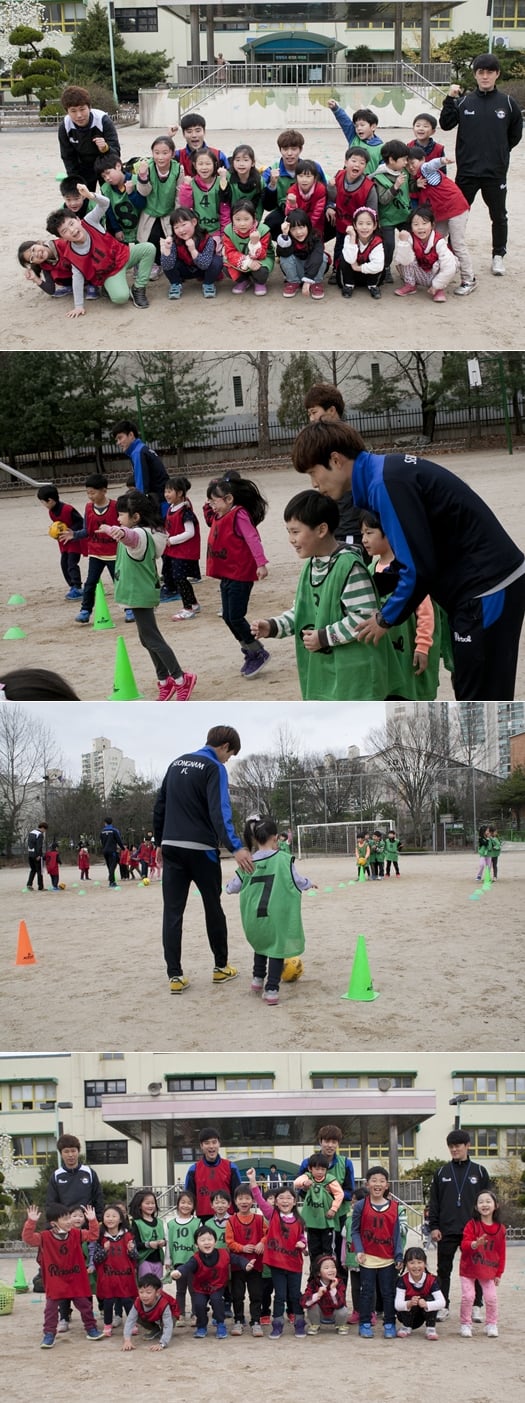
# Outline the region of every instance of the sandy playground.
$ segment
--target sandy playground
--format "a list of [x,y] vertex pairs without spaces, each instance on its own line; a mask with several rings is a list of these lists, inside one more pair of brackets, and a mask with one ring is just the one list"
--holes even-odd
[[[354,863],[345,857],[304,859],[298,865],[319,888],[302,899],[306,942],[303,977],[296,983],[282,986],[280,1005],[271,1009],[250,993],[252,952],[242,933],[237,896],[223,895],[229,930],[229,956],[240,976],[226,986],[214,986],[201,902],[195,887],[191,889],[185,920],[182,963],[191,985],[180,997],[169,995],[161,946],[162,899],[160,881],[145,887],[135,881],[110,892],[104,867],[94,865],[89,886],[79,886],[77,869],[63,867],[66,890],[58,894],[24,891],[25,870],[5,868],[0,874],[0,897],[2,908],[1,1015],[4,1048],[51,1047],[57,1050],[164,1046],[166,1050],[223,1051],[231,1047],[233,1027],[237,1046],[251,1052],[270,1045],[276,1051],[313,1048],[394,1050],[406,1047],[506,1049],[523,1045],[522,893],[525,874],[525,850],[503,851],[500,880],[485,892],[476,881],[477,857],[472,853],[401,857],[401,876],[380,882],[357,883]],[[358,933],[365,936],[372,981],[380,996],[373,1002],[345,1001]],[[15,966],[19,920],[26,922],[37,965]],[[234,874],[234,860],[223,862],[224,883]]]
[[[87,1342],[76,1311],[69,1333],[58,1337],[54,1351],[39,1352],[44,1297],[30,1293],[16,1296],[12,1315],[0,1317],[4,1388],[9,1403],[22,1403],[37,1395],[45,1403],[67,1395],[82,1403],[119,1403],[128,1386],[137,1398],[156,1397],[163,1403],[170,1397],[202,1399],[203,1403],[215,1403],[219,1397],[257,1403],[264,1396],[276,1403],[298,1403],[308,1398],[340,1396],[343,1382],[355,1403],[404,1403],[415,1389],[429,1403],[441,1403],[457,1379],[462,1403],[494,1403],[495,1397],[519,1398],[525,1383],[523,1352],[522,1302],[525,1285],[525,1246],[511,1243],[507,1255],[507,1265],[499,1290],[500,1339],[488,1339],[479,1325],[470,1341],[458,1336],[459,1285],[456,1275],[453,1281],[451,1318],[438,1327],[439,1341],[429,1344],[419,1331],[410,1339],[385,1341],[379,1328],[373,1341],[359,1339],[355,1325],[346,1337],[335,1337],[331,1327],[325,1327],[317,1338],[295,1339],[288,1325],[278,1344],[265,1339],[254,1339],[248,1331],[243,1337],[217,1341],[212,1330],[206,1340],[194,1341],[190,1325],[175,1331],[168,1351],[151,1354],[144,1338],[137,1339],[134,1353],[121,1353],[121,1332],[95,1343]],[[14,1280],[15,1257],[0,1260],[0,1277],[9,1284]],[[24,1269],[29,1284],[34,1273],[34,1259],[24,1257]]]
[[[24,630],[26,638],[0,642],[0,663],[3,668],[30,665],[58,670],[73,686],[82,700],[108,698],[112,694],[117,635],[124,636],[138,687],[147,701],[157,698],[156,680],[151,661],[139,642],[135,624],[125,623],[123,609],[112,602],[112,583],[106,570],[102,577],[115,629],[101,632],[74,623],[79,603],[65,601],[56,543],[47,536],[48,515],[29,491],[2,496],[0,507],[0,539],[3,583],[0,599],[0,639],[15,624]],[[182,667],[198,672],[198,683],[193,695],[195,700],[291,700],[300,698],[293,639],[270,641],[271,662],[249,682],[240,676],[241,655],[239,646],[218,616],[220,602],[218,582],[204,579],[195,589],[203,611],[192,621],[171,622],[180,604],[162,604],[158,611],[159,625],[174,649]],[[300,564],[288,541],[282,513],[288,500],[310,482],[290,468],[271,472],[249,471],[269,501],[269,511],[260,531],[269,561],[267,580],[254,585],[248,618],[267,618],[292,605]],[[525,479],[521,454],[487,453],[442,454],[443,464],[462,477],[486,500],[518,544],[525,547]],[[191,496],[199,517],[209,474],[194,479]],[[517,697],[525,696],[525,635],[522,644],[516,690]],[[453,696],[449,674],[442,669],[438,699],[450,700]],[[84,512],[85,491],[65,489],[65,498]],[[24,595],[26,606],[7,607],[7,601],[12,593]],[[125,467],[121,485],[110,484],[111,497],[124,489]],[[206,530],[204,523],[201,565],[204,569]],[[88,569],[84,560],[81,573],[84,580]]]
[[[469,219],[468,238],[479,286],[473,295],[461,299],[450,294],[446,303],[434,305],[422,290],[408,305],[395,297],[393,287],[384,288],[381,302],[372,303],[365,293],[345,302],[335,287],[327,287],[323,306],[299,296],[291,303],[282,300],[282,275],[277,267],[271,275],[268,298],[232,298],[229,279],[220,284],[213,309],[196,284],[186,286],[181,303],[168,305],[166,279],[150,285],[150,310],[112,307],[107,299],[88,303],[85,317],[72,321],[65,318],[71,300],[53,302],[24,278],[15,254],[22,239],[43,237],[48,213],[62,204],[56,177],[62,173],[55,130],[33,132],[16,131],[3,136],[3,207],[0,213],[0,237],[3,253],[1,286],[0,347],[17,349],[136,348],[234,349],[253,348],[307,349],[363,346],[400,349],[448,349],[505,349],[522,346],[521,280],[522,258],[520,234],[525,208],[525,141],[512,153],[508,202],[510,238],[505,277],[496,278],[490,272],[491,236],[488,214],[478,194]],[[308,128],[304,154],[320,161],[330,179],[342,165],[346,142],[334,119],[333,128]],[[273,131],[210,130],[210,141],[229,153],[242,138],[251,142],[260,166],[274,161],[277,153]],[[135,126],[121,131],[123,157],[149,153],[151,141],[160,133]],[[454,133],[445,134],[449,176],[454,177]],[[384,139],[410,139],[411,128],[382,129]]]

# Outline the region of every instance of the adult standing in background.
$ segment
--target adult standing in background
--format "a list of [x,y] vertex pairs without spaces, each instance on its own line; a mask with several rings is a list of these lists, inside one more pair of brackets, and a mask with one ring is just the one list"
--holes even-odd
[[47,823],[43,822],[29,832],[27,850],[29,865],[29,872],[27,882],[27,889],[32,891],[35,875],[37,879],[37,887],[39,891],[44,891],[43,868],[44,840],[48,827]]
[[[490,1178],[485,1167],[474,1163],[469,1157],[470,1139],[467,1130],[455,1129],[448,1134],[446,1142],[450,1152],[450,1161],[440,1167],[434,1174],[430,1190],[428,1223],[432,1240],[437,1244],[437,1274],[447,1306],[439,1312],[438,1319],[445,1319],[449,1316],[450,1293],[450,1282],[454,1257],[461,1244],[464,1227],[472,1216],[479,1194],[490,1187]],[[477,1280],[472,1320],[481,1321],[482,1291]]]
[[125,847],[124,842],[118,829],[113,825],[111,816],[107,816],[100,834],[100,840],[103,854],[108,871],[109,885],[110,889],[116,888],[115,875],[119,852],[123,851]]

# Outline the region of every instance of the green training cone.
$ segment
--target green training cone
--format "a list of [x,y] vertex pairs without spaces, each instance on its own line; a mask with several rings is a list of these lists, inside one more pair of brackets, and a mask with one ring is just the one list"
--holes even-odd
[[14,593],[10,596],[7,602],[8,606],[25,605],[27,601],[23,595]]
[[492,884],[492,879],[489,866],[485,866],[482,885],[482,890],[487,890],[491,888]]
[[19,1293],[24,1293],[29,1291],[29,1286],[25,1276],[22,1259],[20,1257],[17,1262],[15,1273],[14,1283],[13,1283],[15,1291]]
[[363,865],[360,865],[359,870],[359,879],[358,877],[359,882],[366,882],[366,876],[365,869]]
[[95,609],[93,629],[99,631],[113,629],[115,625],[111,617],[107,603],[102,582],[99,580],[96,586],[95,597]]
[[374,990],[369,964],[364,935],[358,935],[355,954],[347,993],[340,997],[349,1000],[363,1002],[373,1001],[379,997],[379,992]]
[[15,626],[7,630],[3,636],[4,640],[22,639],[26,637],[25,632],[20,628]]
[[108,700],[119,701],[128,701],[144,698],[138,689],[130,662],[124,638],[118,637],[117,643],[113,690]]

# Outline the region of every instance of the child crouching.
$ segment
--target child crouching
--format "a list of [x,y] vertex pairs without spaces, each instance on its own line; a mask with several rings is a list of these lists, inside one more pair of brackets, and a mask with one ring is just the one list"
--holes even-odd
[[412,1247],[405,1252],[401,1274],[397,1283],[395,1298],[395,1309],[397,1318],[400,1323],[396,1334],[401,1338],[408,1337],[415,1330],[424,1325],[426,1338],[433,1341],[438,1338],[436,1327],[437,1312],[445,1308],[446,1304],[438,1279],[428,1271],[426,1253],[422,1248]]
[[319,1334],[321,1323],[335,1323],[337,1334],[348,1334],[348,1308],[346,1304],[346,1283],[338,1271],[335,1259],[330,1255],[316,1257],[312,1262],[310,1274],[306,1288],[301,1297],[301,1303],[305,1311],[307,1322],[306,1335],[314,1335]]
[[420,206],[410,217],[410,231],[401,230],[395,252],[395,265],[403,281],[403,287],[395,289],[395,295],[401,296],[416,292],[418,286],[423,286],[435,302],[442,302],[446,300],[445,290],[455,276],[458,268],[458,260],[450,248],[446,238],[437,232],[433,213],[429,206]]

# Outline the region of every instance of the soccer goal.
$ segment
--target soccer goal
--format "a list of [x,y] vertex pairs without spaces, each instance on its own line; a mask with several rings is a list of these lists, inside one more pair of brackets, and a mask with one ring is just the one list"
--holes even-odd
[[352,821],[298,825],[297,832],[298,858],[309,855],[326,856],[348,855],[354,857],[357,834],[363,832],[371,833],[376,828],[385,835],[393,825],[392,820],[382,818],[377,820]]

